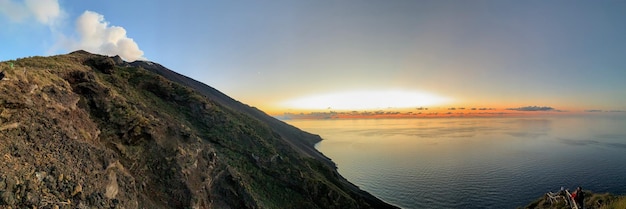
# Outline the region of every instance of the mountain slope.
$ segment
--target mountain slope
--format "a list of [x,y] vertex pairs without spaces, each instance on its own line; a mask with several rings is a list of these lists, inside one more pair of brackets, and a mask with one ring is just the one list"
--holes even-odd
[[0,67],[6,71],[6,77],[0,84],[0,174],[0,207],[37,208],[299,208],[394,208],[351,185],[337,173],[332,162],[314,149],[312,145],[321,139],[317,136],[306,133],[270,117],[258,110],[240,103],[212,88],[150,62],[127,63],[116,57],[109,57],[78,51],[69,54],[50,57],[32,57],[13,61],[15,68],[10,69],[8,63],[0,63]]
[[302,131],[294,127],[272,117],[255,108],[251,107],[233,99],[213,88],[183,75],[181,75],[164,67],[159,64],[145,61],[136,61],[129,64],[134,67],[139,67],[158,74],[167,78],[170,80],[182,85],[187,86],[193,89],[212,100],[226,107],[230,107],[238,111],[246,113],[259,120],[268,124],[297,150],[303,154],[316,158],[332,166],[335,166],[333,162],[321,153],[314,149],[314,145],[322,139],[317,135],[313,135]]

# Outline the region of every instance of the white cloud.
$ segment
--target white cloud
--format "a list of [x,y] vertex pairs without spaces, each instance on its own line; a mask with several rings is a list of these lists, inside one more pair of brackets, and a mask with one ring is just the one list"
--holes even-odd
[[61,10],[57,0],[25,0],[25,5],[36,19],[41,23],[48,25],[54,24],[57,18],[61,17]]
[[0,0],[0,14],[5,15],[11,20],[14,21],[20,21],[28,17],[28,14],[26,10],[25,6],[18,3],[16,3],[10,0]]
[[86,11],[77,18],[75,28],[75,36],[72,35],[68,36],[61,29],[67,19],[63,10],[59,4],[58,0],[25,0],[21,1],[11,0],[0,0],[0,16],[6,16],[10,22],[21,24],[29,24],[34,22],[48,26],[56,43],[51,46],[47,53],[54,53],[60,50],[66,50],[70,51],[79,50],[85,50],[94,53],[108,55],[112,56],[117,55],[128,61],[134,61],[140,59],[145,60],[144,53],[133,39],[128,37],[126,31],[123,27],[113,26],[106,22],[103,15],[97,13],[92,11]]
[[95,53],[109,55],[118,55],[128,61],[132,61],[144,59],[142,50],[140,50],[136,42],[132,39],[128,37],[124,28],[117,26],[110,26],[108,22],[105,21],[104,16],[92,11],[85,11],[76,21],[76,31],[78,35],[78,40],[66,40],[64,45],[71,50],[76,50],[80,49]]
[[61,18],[63,13],[59,5],[58,0],[26,0],[22,2],[19,1],[15,2],[12,0],[0,0],[0,15],[6,15],[12,21],[16,22],[20,22],[32,17],[38,22],[45,25],[51,26],[55,23]]

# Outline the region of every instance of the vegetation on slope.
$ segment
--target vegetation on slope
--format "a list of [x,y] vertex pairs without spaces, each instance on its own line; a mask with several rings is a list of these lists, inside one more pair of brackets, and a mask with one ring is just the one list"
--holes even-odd
[[16,68],[10,70],[8,62],[0,63],[0,68],[6,69],[6,80],[0,82],[0,157],[4,159],[0,165],[0,207],[34,208],[214,208],[356,208],[391,207],[356,190],[346,183],[329,164],[299,152],[268,124],[239,110],[220,104],[191,88],[137,66],[132,66],[117,57],[107,57],[80,51],[69,54],[50,57],[33,57],[12,61]]
[[[585,209],[622,209],[626,208],[626,198],[622,196],[618,196],[607,193],[600,194],[591,192],[592,191],[583,190],[585,197]],[[546,195],[545,196],[534,201],[525,207],[525,209],[570,209],[569,205],[566,203],[564,199],[560,198],[556,201],[552,200]]]

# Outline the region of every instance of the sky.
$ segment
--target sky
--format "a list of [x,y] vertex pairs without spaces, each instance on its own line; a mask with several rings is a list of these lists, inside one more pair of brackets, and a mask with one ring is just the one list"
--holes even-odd
[[522,1],[436,0],[430,1],[412,0],[376,1],[372,0],[312,1],[275,0],[265,1],[244,0],[236,1],[138,1],[0,0],[0,61],[24,57],[64,54],[81,48],[94,53],[122,56],[127,61],[150,60],[209,85],[240,101],[270,113],[309,111],[348,110],[430,107],[482,107],[511,108],[537,106],[569,111],[592,110],[626,110],[626,1],[553,1],[538,0]]

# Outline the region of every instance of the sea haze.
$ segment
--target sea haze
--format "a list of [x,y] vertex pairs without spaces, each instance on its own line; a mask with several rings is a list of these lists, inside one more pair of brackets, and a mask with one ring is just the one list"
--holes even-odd
[[306,131],[322,135],[323,140],[316,148],[337,163],[339,172],[350,181],[381,199],[404,208],[513,208],[526,205],[549,191],[557,191],[561,187],[573,189],[578,186],[597,192],[626,193],[626,115],[597,113],[593,115],[501,118],[447,118],[425,119],[371,119],[349,120],[288,120],[287,122]]

